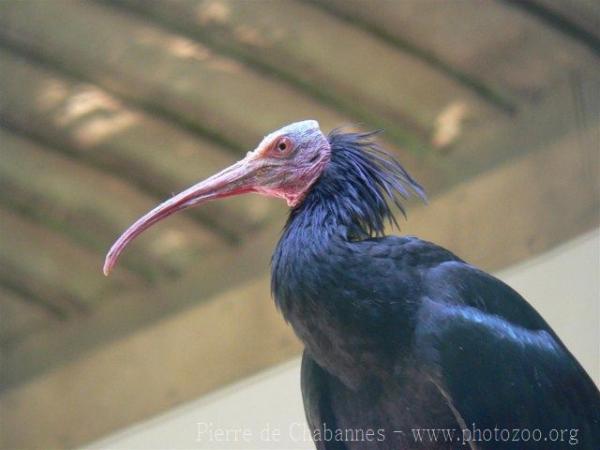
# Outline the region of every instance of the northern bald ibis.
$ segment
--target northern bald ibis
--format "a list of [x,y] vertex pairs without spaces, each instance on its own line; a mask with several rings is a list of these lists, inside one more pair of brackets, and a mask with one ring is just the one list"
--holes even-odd
[[305,345],[301,381],[305,412],[318,450],[344,449],[473,448],[547,449],[562,448],[600,449],[600,394],[597,387],[547,323],[518,293],[496,278],[461,260],[448,250],[414,237],[383,236],[386,222],[395,222],[392,205],[404,212],[400,200],[412,194],[424,198],[424,191],[399,163],[376,145],[372,133],[346,133],[336,130],[325,136],[316,121],[308,120],[288,125],[266,136],[254,151],[232,166],[164,202],[134,223],[115,243],[106,257],[104,272],[108,274],[125,246],[145,229],[177,211],[212,200],[250,192],[285,199],[292,210],[272,259],[272,291],[278,308]]

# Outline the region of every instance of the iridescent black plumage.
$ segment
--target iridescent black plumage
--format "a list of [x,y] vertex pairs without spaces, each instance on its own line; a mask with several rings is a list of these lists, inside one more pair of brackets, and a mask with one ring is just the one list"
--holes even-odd
[[[384,441],[315,442],[318,449],[343,449],[456,448],[456,442],[414,442],[411,428],[446,428],[459,430],[465,426],[483,428],[539,428],[544,434],[555,428],[578,429],[577,441],[585,448],[597,448],[600,431],[600,394],[588,376],[546,323],[520,295],[499,280],[467,264],[447,250],[413,237],[382,237],[385,223],[394,220],[390,204],[408,196],[411,191],[423,198],[423,190],[395,160],[380,151],[371,140],[372,135],[334,132],[328,138],[331,145],[331,160],[300,205],[293,209],[273,257],[272,288],[277,305],[306,346],[303,364],[303,391],[307,418],[312,428],[384,430]],[[475,448],[564,448],[565,442],[545,442],[541,445],[530,442],[477,442]]]
[[340,130],[333,130],[328,137],[331,147],[331,162],[310,194],[311,198],[304,202],[302,206],[292,211],[291,219],[303,209],[326,203],[333,214],[337,216],[340,223],[348,224],[351,235],[359,238],[382,236],[386,222],[397,225],[394,212],[389,203],[395,204],[404,216],[405,211],[401,201],[413,193],[425,200],[425,193],[423,189],[396,160],[382,150],[372,138],[379,132],[361,133],[345,133]]

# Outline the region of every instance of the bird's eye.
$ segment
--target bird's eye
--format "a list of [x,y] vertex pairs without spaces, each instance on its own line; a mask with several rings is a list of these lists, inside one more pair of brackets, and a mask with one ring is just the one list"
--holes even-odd
[[289,155],[293,149],[293,145],[291,140],[287,137],[281,137],[276,141],[274,146],[273,146],[271,151],[273,156],[280,157]]

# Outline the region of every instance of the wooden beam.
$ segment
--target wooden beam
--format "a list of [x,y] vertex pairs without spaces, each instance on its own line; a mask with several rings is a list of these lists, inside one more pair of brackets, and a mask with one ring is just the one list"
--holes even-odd
[[513,0],[504,0],[508,3],[512,3],[515,6],[527,11],[560,30],[564,34],[576,39],[589,46],[596,55],[600,55],[600,8],[597,2],[593,0],[524,0],[520,2]]
[[[283,82],[260,73],[247,66],[214,54],[212,50],[193,40],[172,33],[114,9],[95,4],[55,2],[44,11],[45,6],[34,8],[26,2],[15,3],[7,2],[0,6],[4,14],[0,16],[0,34],[10,44],[45,58],[62,67],[67,67],[119,94],[155,108],[168,110],[171,115],[187,122],[213,129],[222,138],[228,135],[237,147],[246,147],[264,133],[283,122],[295,120],[299,117],[317,116],[325,129],[347,122],[347,117],[336,113]],[[402,159],[408,167],[414,168],[415,174],[434,194],[447,187],[448,172],[460,173],[461,165],[453,162],[452,156],[429,155],[416,159],[405,153]],[[458,107],[439,117],[453,132],[440,134],[441,141],[454,140],[457,149],[470,134],[464,131],[470,128]],[[93,57],[80,42],[94,43]],[[207,91],[199,81],[210,82],[213,89]],[[120,57],[112,56],[116,48]],[[363,73],[365,84],[370,80]],[[475,161],[478,155],[474,154],[470,157]],[[508,117],[501,122],[512,122]],[[236,68],[228,71],[223,67]],[[454,133],[458,136],[448,138]]]
[[[592,51],[579,41],[569,38],[558,30],[517,8],[513,8],[494,0],[470,1],[399,1],[373,0],[368,8],[362,0],[314,0],[314,2],[353,23],[367,29],[399,47],[410,50],[446,70],[456,71],[456,75],[478,86],[481,82],[490,95],[498,96],[518,108],[524,102],[535,102],[552,91],[553,87],[564,82],[570,74],[585,71],[590,72],[596,69],[597,60]],[[565,9],[570,9],[565,1],[543,0],[562,4]]]
[[107,282],[98,271],[98,260],[97,256],[83,248],[75,245],[66,238],[31,222],[5,209],[0,209],[2,220],[0,220],[0,233],[3,237],[2,250],[0,257],[0,283],[20,290],[29,298],[61,318],[86,314],[93,305],[106,296],[135,285],[137,280],[124,270],[113,280]]
[[[110,431],[150,416],[162,410],[297,354],[300,348],[268,299],[268,285],[266,273],[267,240],[256,243],[259,263],[250,259],[251,249],[242,258],[243,266],[230,284],[253,275],[260,280],[210,299],[211,288],[227,279],[226,264],[233,264],[231,260],[218,263],[221,282],[202,272],[197,272],[178,286],[172,285],[152,294],[167,301],[184,297],[189,308],[164,317],[129,336],[69,361],[63,366],[4,392],[0,398],[0,413],[7,432],[3,437],[5,447],[63,448],[81,445]],[[596,142],[599,120],[588,129],[577,130],[540,150],[515,159],[452,189],[434,200],[431,204],[411,211],[409,224],[405,231],[439,242],[469,261],[489,270],[498,269],[532,256],[599,224],[600,173],[597,148],[586,144]],[[205,283],[208,290],[206,294],[198,289]],[[190,282],[193,275],[201,280],[196,284]],[[194,306],[194,298],[206,300]]]
[[600,225],[600,155],[598,151],[598,133],[600,121],[584,130],[577,130],[536,152],[532,152],[457,187],[433,200],[429,206],[420,208],[412,213],[403,232],[413,234],[446,247],[467,261],[490,271],[499,270],[547,250],[560,243]]
[[187,399],[198,397],[218,387],[285,360],[300,351],[300,345],[278,314],[268,296],[268,284],[264,276],[261,281],[237,288],[178,315],[162,320],[135,334],[88,354],[84,358],[73,361],[30,382],[4,393],[0,400],[0,419],[3,430],[0,440],[1,448],[53,449],[76,448],[115,429],[122,427],[174,406]]
[[314,100],[276,78],[254,71],[243,63],[217,54],[204,45],[147,23],[134,16],[108,6],[90,2],[57,0],[52,2],[0,2],[0,35],[4,41],[52,62],[66,71],[70,71],[124,97],[140,103],[194,129],[212,136],[240,152],[249,151],[248,144],[254,145],[269,131],[299,119],[318,118],[326,130],[348,121],[346,117]]
[[[0,154],[2,161],[0,168],[0,203],[10,208],[14,208],[63,233],[66,239],[76,241],[96,251],[96,267],[100,267],[103,255],[115,238],[142,213],[154,207],[158,200],[145,195],[121,180],[79,163],[0,127]],[[124,258],[125,266],[150,279],[160,277],[161,267],[164,274],[177,275],[184,271],[190,262],[222,248],[223,244],[209,230],[204,230],[188,218],[182,216],[150,232],[155,237],[144,237]]]
[[[0,119],[5,125],[37,138],[51,146],[104,170],[108,170],[160,198],[164,198],[230,165],[237,158],[231,152],[200,136],[131,106],[97,86],[81,82],[33,62],[22,56],[0,48],[2,67],[0,74]],[[245,201],[234,200],[209,204],[204,208],[193,210],[190,215],[200,219],[205,226],[210,225],[214,232],[240,238],[265,222],[271,216],[272,204],[257,196]]]
[[553,93],[544,97],[534,105],[522,108],[511,120],[496,123],[464,136],[460,145],[454,147],[447,155],[446,186],[452,186],[509,161],[513,158],[544,149],[558,140],[578,129],[588,129],[598,122],[600,115],[600,72],[578,76],[573,75],[569,81],[555,87]]
[[[269,264],[270,256],[284,219],[280,217],[278,225],[272,225],[242,246],[229,249],[199,260],[186,274],[174,281],[158,283],[146,289],[117,293],[91,310],[88,314],[57,329],[40,330],[27,336],[2,354],[2,384],[5,389],[38,376],[52,368],[74,359],[100,345],[106,345],[149,325],[163,318],[209,300],[220,293],[264,275]],[[29,358],[21,358],[26,353]],[[98,266],[97,276],[101,274]],[[116,268],[115,274],[122,269]]]
[[30,333],[56,323],[59,320],[57,315],[52,311],[34,301],[29,300],[26,296],[4,285],[0,285],[0,329],[0,352]]
[[[50,63],[55,67],[95,83],[111,93],[197,132],[208,136],[238,152],[245,152],[257,144],[264,134],[287,123],[308,118],[318,119],[324,131],[353,123],[353,119],[314,99],[280,79],[255,70],[242,62],[219,55],[201,43],[171,32],[109,6],[95,3],[58,0],[51,3],[43,2],[34,7],[27,2],[0,2],[0,43]],[[441,187],[445,178],[443,165],[439,165],[436,155],[418,155],[384,141],[391,151],[403,155],[402,160],[413,169],[413,174],[432,186]]]
[[503,109],[479,95],[473,90],[412,55],[392,46],[369,33],[343,21],[307,3],[285,0],[246,2],[231,0],[221,0],[216,8],[214,1],[172,2],[129,0],[125,2],[114,1],[114,5],[126,5],[177,30],[183,30],[187,35],[259,67],[266,72],[275,74],[342,109],[374,128],[385,128],[389,136],[398,144],[418,151],[422,141],[431,143],[439,115],[452,104],[461,103],[465,109],[467,128],[476,127],[502,114]]

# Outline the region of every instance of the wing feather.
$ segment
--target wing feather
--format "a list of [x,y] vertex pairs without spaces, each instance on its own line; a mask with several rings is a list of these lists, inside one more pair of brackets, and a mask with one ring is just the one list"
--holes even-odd
[[[499,316],[488,314],[469,306],[457,306],[425,299],[420,310],[415,346],[419,360],[460,417],[468,428],[483,430],[505,429],[510,430],[540,430],[543,441],[542,447],[536,447],[533,442],[521,442],[520,448],[565,448],[577,440],[580,449],[600,448],[600,394],[593,382],[571,354],[547,330],[531,330],[512,324]],[[494,448],[515,448],[515,442],[495,442]],[[560,430],[566,430],[559,441],[551,441]],[[572,442],[565,441],[567,435]]]
[[[329,396],[329,375],[309,356],[305,350],[303,354],[301,372],[301,383],[304,406],[306,418],[310,428],[313,433],[318,432],[324,428],[333,429],[337,428],[334,414],[331,407]],[[345,450],[347,448],[343,442],[335,441],[315,440],[315,445],[317,450]]]

